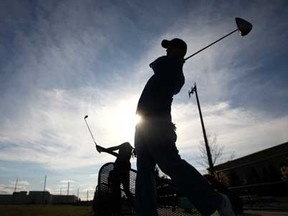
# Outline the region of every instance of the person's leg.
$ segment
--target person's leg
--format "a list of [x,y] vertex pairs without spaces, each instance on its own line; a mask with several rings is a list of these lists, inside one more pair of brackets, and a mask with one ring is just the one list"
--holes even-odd
[[129,185],[130,185],[130,170],[128,170],[128,172],[123,173],[123,175],[121,177],[121,182],[123,186],[123,189],[131,206],[134,208],[135,205],[134,200],[135,202],[133,194],[131,193]]
[[113,170],[114,171],[111,179],[111,196],[112,194],[111,201],[111,206],[112,212],[116,215],[120,214],[121,208],[121,194],[120,181],[120,177],[118,173]]
[[155,175],[154,171],[155,167],[155,163],[148,150],[146,145],[147,145],[145,137],[142,137],[139,131],[136,131],[135,140],[135,145],[137,156],[137,166],[136,189],[136,212],[137,216],[158,216],[157,209],[156,194]]
[[213,190],[205,179],[203,179],[201,175],[194,167],[189,164],[184,160],[170,157],[168,160],[159,160],[158,164],[161,170],[166,174],[171,177],[172,182],[174,183],[179,191],[188,198],[202,215],[210,215],[217,210],[219,206],[222,199],[220,195]]
[[162,171],[169,176],[170,176],[172,181],[176,186],[179,191],[188,198],[202,215],[211,215],[220,205],[222,198],[218,193],[213,190],[206,179],[192,166],[184,160],[182,160],[175,145],[176,137],[174,130],[170,130],[165,129],[164,131],[165,133],[158,134],[158,140],[157,145],[149,145],[150,151]]

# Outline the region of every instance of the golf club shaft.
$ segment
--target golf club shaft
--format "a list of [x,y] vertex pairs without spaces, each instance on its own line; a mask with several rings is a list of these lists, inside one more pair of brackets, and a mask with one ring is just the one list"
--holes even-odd
[[203,48],[189,56],[184,59],[185,61],[197,54],[211,46],[225,38],[234,33],[239,30],[237,29],[235,30],[233,30],[233,31],[229,33],[217,40]]
[[103,147],[98,145],[95,140],[92,132],[86,120],[86,118],[88,118],[87,114],[84,118],[84,120],[88,129],[93,140],[94,141],[96,150],[100,153],[102,152],[100,151],[106,151],[107,149]]
[[97,144],[92,133],[88,124],[85,118],[84,120],[85,122],[89,131],[92,138],[95,144],[96,149],[97,148]]

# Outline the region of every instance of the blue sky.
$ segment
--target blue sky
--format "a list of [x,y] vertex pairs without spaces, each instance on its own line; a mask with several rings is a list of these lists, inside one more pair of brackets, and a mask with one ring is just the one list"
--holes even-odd
[[[43,190],[45,175],[47,175],[47,189],[53,194],[66,193],[68,180],[70,184],[70,194],[76,194],[79,188],[81,199],[86,199],[88,189],[91,198],[97,182],[97,173],[102,164],[115,160],[112,156],[97,153],[83,119],[84,115],[89,114],[88,122],[98,143],[107,147],[128,141],[133,144],[134,116],[138,99],[147,80],[152,74],[149,64],[156,58],[166,53],[160,46],[162,39],[183,38],[188,43],[188,55],[194,52],[235,29],[234,17],[241,17],[253,23],[253,29],[250,34],[244,37],[234,34],[187,61],[184,66],[186,82],[181,92],[175,97],[172,110],[173,120],[177,124],[178,139],[177,143],[181,156],[201,171],[205,168],[198,166],[199,154],[199,146],[203,139],[195,97],[189,99],[188,92],[196,81],[205,123],[208,133],[217,138],[217,143],[225,147],[224,157],[234,152],[239,157],[286,142],[288,138],[288,89],[287,58],[288,18],[287,1],[253,0],[246,1],[234,0],[229,1],[163,0],[154,1],[122,0],[56,0],[33,1],[25,0],[1,0],[0,5],[0,114],[0,193],[11,193],[14,189],[16,179],[18,179],[17,190]],[[131,161],[135,168],[135,158]]]

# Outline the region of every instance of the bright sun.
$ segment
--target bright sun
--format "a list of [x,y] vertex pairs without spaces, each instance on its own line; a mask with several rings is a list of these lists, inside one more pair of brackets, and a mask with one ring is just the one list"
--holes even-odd
[[134,121],[135,125],[136,125],[141,122],[142,119],[140,115],[136,114],[134,117]]
[[127,141],[132,143],[130,144],[134,144],[134,139],[135,127],[140,121],[141,123],[141,118],[140,116],[135,114],[135,108],[128,102],[125,103],[121,102],[123,103],[119,105],[114,109],[109,111],[112,111],[109,116],[110,117],[110,121],[112,125],[110,123],[110,129],[112,129],[111,133],[113,133],[113,139],[115,138],[116,139],[120,141],[118,142],[125,142]]
[[132,113],[127,113],[123,112],[125,113],[119,113],[119,115],[116,122],[118,129],[119,132],[118,133],[119,138],[124,140],[132,142],[134,140],[134,136],[135,128],[136,124],[140,122],[141,121],[141,117]]

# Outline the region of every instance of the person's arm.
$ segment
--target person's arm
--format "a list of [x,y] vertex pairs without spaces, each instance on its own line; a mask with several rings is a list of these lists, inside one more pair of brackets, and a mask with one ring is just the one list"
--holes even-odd
[[[96,147],[98,152],[101,153],[101,152],[105,152],[110,154],[116,157],[118,157],[118,154],[112,151],[115,151],[111,149],[113,149],[117,147],[106,148],[102,148],[104,147],[97,145],[97,147]],[[118,149],[114,149],[116,150]]]
[[117,146],[106,148],[106,150],[111,152],[112,150],[112,152],[120,149],[120,146],[123,144]]
[[114,152],[114,151],[119,150],[122,148],[126,148],[127,145],[131,146],[130,145],[128,142],[125,142],[121,144],[120,145],[104,149],[104,151],[117,157],[118,157],[119,154]]
[[179,93],[185,82],[185,78],[183,74],[184,73],[180,73],[178,74],[177,75],[175,81],[174,91],[173,94],[175,95]]

